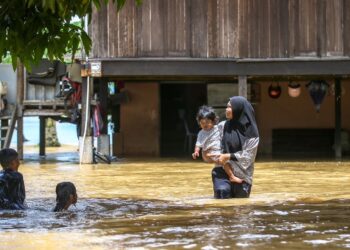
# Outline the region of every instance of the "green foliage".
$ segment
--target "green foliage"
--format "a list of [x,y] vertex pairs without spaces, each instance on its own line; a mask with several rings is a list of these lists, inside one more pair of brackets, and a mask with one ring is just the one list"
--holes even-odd
[[11,56],[10,55],[6,55],[6,56],[2,58],[2,63],[7,64],[12,64]]
[[[93,5],[98,9],[104,4],[111,2],[116,6],[116,10],[120,10],[127,0],[43,0],[1,0],[0,5],[0,63],[9,53],[12,59],[12,63],[14,70],[17,66],[17,57],[29,70],[31,64],[37,63],[43,58],[44,54],[51,60],[56,59],[63,60],[65,53],[71,53],[73,58],[81,43],[86,52],[89,53],[91,46],[91,39],[84,30],[84,24],[78,25],[70,21],[75,17],[79,17],[82,21],[86,15],[90,23]],[[143,0],[134,0],[139,4]]]

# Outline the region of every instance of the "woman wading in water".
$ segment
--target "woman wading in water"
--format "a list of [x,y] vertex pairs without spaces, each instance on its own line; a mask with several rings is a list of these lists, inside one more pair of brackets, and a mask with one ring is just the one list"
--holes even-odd
[[[215,198],[221,199],[230,198],[248,198],[250,194],[252,185],[255,159],[259,142],[259,135],[253,107],[244,97],[238,96],[233,96],[227,104],[226,113],[227,120],[224,126],[222,141],[222,152],[219,156],[218,162],[221,166],[216,166],[212,171],[212,178]],[[222,166],[229,163],[235,176],[243,181],[241,183],[235,183],[231,182],[229,177],[224,170]],[[212,154],[208,154],[209,157],[215,156]]]

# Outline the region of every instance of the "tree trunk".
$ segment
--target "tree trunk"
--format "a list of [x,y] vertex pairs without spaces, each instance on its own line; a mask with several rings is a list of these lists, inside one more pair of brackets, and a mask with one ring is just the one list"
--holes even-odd
[[58,139],[56,127],[56,121],[55,121],[50,118],[48,118],[45,130],[46,132],[46,136],[45,145],[49,147],[59,147],[61,146]]

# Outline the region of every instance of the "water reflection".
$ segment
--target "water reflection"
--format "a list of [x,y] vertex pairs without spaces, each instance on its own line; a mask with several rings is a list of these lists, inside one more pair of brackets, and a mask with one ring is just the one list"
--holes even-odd
[[[164,161],[128,162],[111,165],[82,166],[67,164],[40,165],[31,163],[21,167],[26,180],[29,211],[0,211],[0,239],[6,248],[27,248],[29,239],[33,248],[94,248],[98,249],[143,247],[148,248],[223,249],[242,248],[247,249],[312,248],[323,249],[350,248],[350,223],[347,219],[350,215],[349,174],[347,170],[350,165],[346,163],[257,163],[253,193],[251,199],[231,200],[213,200],[210,179],[211,165],[190,162]],[[56,183],[64,180],[72,181],[77,185],[79,200],[76,207],[71,207],[70,211],[61,213],[50,212],[54,206],[54,188]]]

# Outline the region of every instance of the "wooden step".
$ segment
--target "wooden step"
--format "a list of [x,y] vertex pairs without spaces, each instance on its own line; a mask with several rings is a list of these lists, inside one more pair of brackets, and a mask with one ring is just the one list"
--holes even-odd
[[1,125],[0,130],[6,130],[10,127],[6,126],[2,126]]

